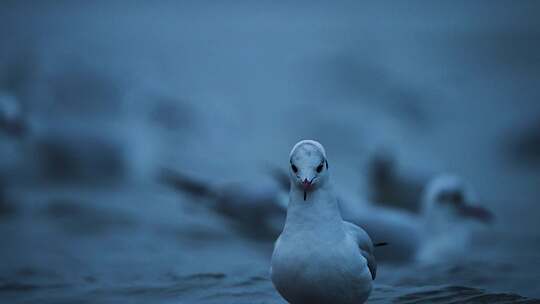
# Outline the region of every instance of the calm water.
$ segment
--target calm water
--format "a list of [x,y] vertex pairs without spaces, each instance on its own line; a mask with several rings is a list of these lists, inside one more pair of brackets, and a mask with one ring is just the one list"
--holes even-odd
[[538,89],[540,82],[540,28],[537,4],[524,2],[510,8],[508,3],[463,2],[444,5],[411,2],[407,4],[350,2],[339,5],[323,2],[288,5],[267,2],[195,3],[53,2],[43,3],[5,2],[0,7],[0,91],[19,100],[29,120],[28,134],[22,138],[0,136],[1,178],[4,197],[0,210],[0,300],[7,303],[284,303],[267,278],[272,242],[245,237],[231,223],[211,210],[212,201],[178,193],[156,182],[161,168],[174,168],[214,185],[254,182],[267,178],[267,166],[286,167],[289,149],[300,138],[318,138],[327,148],[338,192],[361,202],[367,191],[365,166],[371,152],[381,145],[394,151],[405,174],[455,172],[471,183],[484,204],[494,212],[497,221],[475,234],[474,243],[458,260],[381,266],[370,303],[445,303],[468,302],[501,303],[535,303],[540,296],[540,231],[538,227],[540,187],[540,108]]

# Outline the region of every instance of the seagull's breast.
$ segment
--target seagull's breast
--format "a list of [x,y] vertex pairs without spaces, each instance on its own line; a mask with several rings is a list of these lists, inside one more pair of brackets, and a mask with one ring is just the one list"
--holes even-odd
[[360,253],[356,243],[348,236],[329,238],[322,237],[316,233],[308,234],[304,233],[300,235],[283,235],[277,240],[272,259],[272,280],[277,289],[284,298],[292,304],[307,303],[334,303],[338,304],[363,303],[367,298],[371,290],[372,279],[365,259]]

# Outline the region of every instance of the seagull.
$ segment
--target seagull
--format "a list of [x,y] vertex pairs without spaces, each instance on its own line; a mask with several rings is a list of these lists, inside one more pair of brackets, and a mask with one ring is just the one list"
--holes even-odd
[[481,222],[490,223],[493,219],[493,214],[487,209],[481,206],[476,203],[476,196],[470,187],[458,176],[447,173],[434,177],[426,187],[423,194],[422,213],[429,216],[424,216],[428,220],[432,220],[436,214],[451,214],[451,217],[457,219],[475,219]]
[[227,183],[216,185],[170,169],[162,169],[159,178],[160,182],[174,189],[188,194],[195,198],[205,200],[207,207],[229,221],[237,231],[241,232],[245,236],[258,240],[275,240],[282,228],[285,219],[286,205],[284,198],[285,194],[276,183],[272,181],[258,180],[256,185],[245,183]]
[[423,237],[424,246],[419,250],[418,259],[425,261],[430,261],[458,257],[470,247],[471,239],[473,234],[477,229],[479,224],[487,225],[493,222],[494,216],[492,212],[476,203],[477,199],[470,186],[457,176],[450,174],[442,174],[432,179],[425,189],[423,194],[422,205],[422,224],[426,232]]
[[276,242],[272,256],[270,274],[276,290],[291,304],[312,303],[326,303],[353,304],[364,303],[368,298],[372,289],[372,282],[375,278],[377,266],[374,255],[374,246],[368,234],[359,226],[343,220],[330,180],[328,163],[324,147],[315,140],[302,140],[295,145],[290,154],[290,190],[285,225],[282,232]]
[[475,203],[475,196],[470,186],[457,176],[446,173],[437,175],[429,181],[420,194],[420,213],[414,213],[398,208],[385,207],[367,202],[359,203],[354,200],[340,199],[340,209],[344,219],[360,226],[367,231],[374,240],[384,240],[390,246],[377,250],[377,258],[381,261],[399,263],[418,260],[423,261],[434,261],[461,255],[470,244],[471,236],[479,225],[489,225],[494,219],[493,214],[487,209]]

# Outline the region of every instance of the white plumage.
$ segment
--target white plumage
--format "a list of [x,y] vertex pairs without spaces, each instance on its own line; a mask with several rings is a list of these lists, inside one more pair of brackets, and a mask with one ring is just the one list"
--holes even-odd
[[373,253],[373,245],[367,233],[359,227],[342,219],[337,200],[329,181],[328,168],[325,151],[319,143],[312,141],[302,141],[295,145],[290,155],[291,159],[290,179],[291,183],[286,222],[283,230],[275,245],[271,265],[271,278],[277,290],[291,304],[314,303],[358,304],[366,301],[372,289],[372,281],[376,275],[376,265]]

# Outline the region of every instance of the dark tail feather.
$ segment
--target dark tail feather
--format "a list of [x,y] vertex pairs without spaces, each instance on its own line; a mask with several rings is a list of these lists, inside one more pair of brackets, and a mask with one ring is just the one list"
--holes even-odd
[[376,243],[375,242],[374,247],[379,247],[386,246],[389,244],[386,242],[379,242],[381,243]]
[[195,179],[174,171],[170,169],[163,169],[159,176],[159,181],[164,184],[171,187],[176,190],[197,196],[212,196],[213,194],[211,187],[202,182]]

